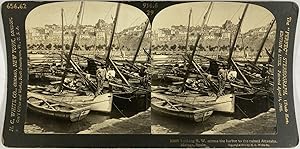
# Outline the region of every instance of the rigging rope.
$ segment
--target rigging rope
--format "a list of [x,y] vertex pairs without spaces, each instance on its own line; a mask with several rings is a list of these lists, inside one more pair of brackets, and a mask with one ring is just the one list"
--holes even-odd
[[113,4],[108,10],[105,17],[104,16],[104,20],[106,20],[108,15],[111,11],[114,6]]
[[242,114],[248,118],[250,117],[236,104],[235,104],[237,108],[241,111]]
[[[256,27],[257,26],[258,28],[258,25],[264,26],[262,25],[261,24],[271,15],[269,14],[268,14],[264,17],[259,21],[257,21],[259,22],[252,26]],[[273,16],[271,20],[274,19]],[[266,24],[268,25],[269,23]],[[269,22],[271,21],[267,21]]]
[[206,10],[205,8],[203,12],[202,10],[202,14],[197,21],[197,24],[199,24],[201,19],[201,17],[202,19],[206,11]]
[[116,103],[112,102],[114,106],[118,111],[119,113],[120,111],[120,114],[124,117],[128,117],[114,104]]
[[240,5],[240,7],[238,9],[233,15],[230,20],[232,21],[233,17],[236,15],[243,5]]
[[70,22],[70,26],[72,24],[74,20],[76,15],[77,15],[77,13],[80,8],[80,7],[81,6],[77,7],[76,11],[74,13],[71,21]]
[[136,21],[137,23],[137,19],[138,20],[143,16],[141,15],[135,19],[129,26],[128,28],[132,27],[132,26]]
[[116,35],[117,41],[119,47],[120,53],[121,51],[121,56],[123,60],[125,59],[123,55],[123,54],[122,50],[124,46],[124,44],[122,48],[121,49],[120,41],[119,40],[119,36]]
[[241,36],[242,47],[243,49],[245,61],[247,58],[246,53],[245,49],[246,50],[244,46],[244,41],[243,34],[240,34]]
[[210,19],[214,5],[214,4],[213,2],[208,16],[207,21],[205,24],[207,25]]
[[66,15],[65,11],[63,11],[64,19],[65,23],[64,24],[65,27],[68,23],[67,22]]

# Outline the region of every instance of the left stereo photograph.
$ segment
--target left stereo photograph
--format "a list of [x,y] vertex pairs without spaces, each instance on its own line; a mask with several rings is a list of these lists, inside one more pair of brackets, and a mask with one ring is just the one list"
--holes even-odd
[[151,45],[151,25],[146,15],[140,10],[130,5],[111,2],[95,2],[91,1],[83,2],[60,2],[45,4],[35,8],[27,15],[25,26],[26,31],[28,72],[27,101],[27,111],[24,128],[26,134],[54,134],[58,133],[77,134],[146,134],[151,132],[151,115],[149,110],[150,104],[150,77],[148,68],[150,63],[150,57],[148,53]]

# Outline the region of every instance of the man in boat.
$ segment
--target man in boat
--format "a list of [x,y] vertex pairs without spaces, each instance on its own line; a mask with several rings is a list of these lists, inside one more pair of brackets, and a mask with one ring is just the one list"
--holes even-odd
[[115,71],[112,69],[111,68],[109,65],[108,67],[106,76],[107,80],[113,80],[115,77]]
[[148,73],[146,68],[141,68],[139,74],[139,75],[141,79],[140,78],[141,84],[146,90],[149,86],[150,88],[150,82],[148,81],[150,81]]
[[235,80],[237,77],[237,71],[229,70],[228,73],[227,78],[230,82],[235,81]]
[[218,72],[218,76],[219,90],[219,94],[220,96],[223,95],[225,88],[225,84],[228,77],[228,68],[227,70],[224,66],[223,68],[220,68]]
[[106,68],[99,67],[101,68],[98,68],[96,72],[97,88],[96,96],[99,95],[103,94],[103,92],[104,82],[106,78],[107,72]]
[[218,75],[219,87],[220,95],[222,95],[225,89],[225,85],[226,81],[231,82],[235,81],[237,77],[237,71],[233,70],[232,67],[227,67],[226,66],[222,67],[220,70],[219,68]]
[[109,83],[110,82],[114,80],[115,79],[115,75],[116,73],[114,69],[111,69],[110,64],[107,68],[106,78],[108,81],[108,84],[110,92],[112,92],[112,87]]
[[87,62],[87,66],[86,70],[89,74],[96,75],[97,66],[94,60],[92,59],[88,59]]
[[262,71],[261,70],[262,83],[262,87],[267,90],[269,89],[270,85],[270,79],[271,79],[269,74],[268,76],[268,68],[266,64],[263,64]]
[[217,62],[218,61],[212,60],[208,61],[210,62],[209,67],[207,71],[208,73],[215,76],[218,75],[219,66]]

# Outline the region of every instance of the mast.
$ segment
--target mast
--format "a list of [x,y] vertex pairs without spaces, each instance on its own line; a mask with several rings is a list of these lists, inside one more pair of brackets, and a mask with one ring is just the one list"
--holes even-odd
[[138,55],[139,51],[143,41],[145,34],[147,30],[148,24],[149,26],[149,20],[147,19],[146,23],[144,24],[146,24],[143,30],[143,32],[141,38],[140,38],[138,46],[136,52],[132,61],[132,64],[134,64]]
[[227,46],[230,46],[232,42],[232,32],[230,32],[229,45]]
[[186,42],[185,46],[186,44],[186,54],[188,50],[189,33],[190,31],[190,25],[191,19],[192,9],[190,9],[189,15],[188,26],[187,31]]
[[219,35],[217,43],[217,55],[215,59],[216,60],[218,60],[219,55],[221,55],[220,46],[220,41],[222,37],[222,30],[220,29]]
[[97,42],[97,35],[96,30],[97,30],[95,26],[94,31],[94,44],[93,48],[94,46],[94,52],[93,54],[95,57],[97,49],[97,44],[96,46]]
[[61,42],[62,48],[62,53],[64,50],[64,17],[63,12],[64,14],[64,10],[62,7],[61,12],[62,26],[62,33],[61,37],[62,43]]
[[271,30],[274,24],[275,20],[274,18],[270,24],[269,28],[266,33],[264,37],[261,45],[256,56],[255,60],[254,61],[254,65],[256,65],[261,53],[266,41]]
[[[151,63],[151,59],[152,47],[152,40],[151,41],[150,39],[149,52],[148,50],[147,62],[150,63]],[[152,31],[151,31],[150,38],[151,39],[152,39],[152,35]],[[149,29],[152,30],[152,28],[150,25],[151,29]]]
[[242,45],[243,51],[243,52],[245,60],[247,59],[246,54],[246,48],[244,46],[244,39],[242,33],[241,35],[241,39],[242,43],[243,47]]
[[212,5],[214,3],[210,2],[210,4],[206,13],[204,16],[204,17],[203,21],[201,25],[201,29],[200,33],[197,33],[197,36],[195,44],[193,48],[192,54],[189,56],[188,54],[188,63],[187,67],[188,67],[185,74],[183,84],[181,88],[181,92],[183,92],[185,88],[185,86],[187,79],[189,76],[189,71],[191,68],[193,64],[192,65],[193,59],[193,58],[195,54],[199,41],[201,37],[204,32],[204,26],[208,20],[208,16],[210,9],[211,11]]
[[271,63],[273,59],[274,51],[274,46],[273,44],[271,51],[268,61],[268,63]]
[[238,35],[241,29],[241,26],[243,22],[245,15],[249,6],[249,4],[246,4],[246,5],[243,12],[242,16],[238,24],[238,27],[236,33],[234,37],[233,42],[229,51],[228,64],[231,65],[231,60],[232,56],[236,43]]
[[[64,14],[63,16],[64,12],[64,10],[62,7],[61,11],[61,15],[62,27],[61,42],[62,40],[61,44],[62,48],[61,54],[63,55],[64,53]],[[61,58],[61,69],[63,66],[63,58]]]
[[189,56],[188,57],[188,64],[186,72],[184,77],[183,86],[181,88],[181,92],[183,92],[185,87],[186,82],[189,75],[189,71],[191,68],[193,60],[194,55],[196,51],[197,47],[198,44],[201,36],[198,32],[197,34],[197,38],[194,47],[193,45],[193,50],[191,55]]
[[[61,91],[64,83],[64,81],[67,75],[67,71],[70,65],[70,62],[72,54],[74,48],[77,35],[79,33],[80,29],[79,30],[80,17],[82,12],[83,6],[83,1],[81,1],[80,8],[80,9],[77,16],[76,29],[73,39],[71,46],[71,48],[68,55],[67,54],[67,59],[66,63],[67,61],[66,67],[63,74],[60,85],[59,86],[58,91]],[[62,56],[64,56],[63,54]]]
[[106,60],[106,64],[108,64],[110,56],[112,46],[114,34],[115,34],[116,26],[119,13],[120,7],[120,3],[118,3],[115,16],[113,23],[113,27],[112,32],[110,39],[109,44],[107,48]]
[[105,42],[104,44],[106,47],[108,42],[107,39],[107,34],[105,30],[104,35],[104,39],[105,37],[104,42]]
[[210,2],[208,9],[205,14],[204,17],[203,21],[201,25],[201,34],[205,33],[204,32],[204,27],[208,20],[208,15],[212,7],[213,2]]

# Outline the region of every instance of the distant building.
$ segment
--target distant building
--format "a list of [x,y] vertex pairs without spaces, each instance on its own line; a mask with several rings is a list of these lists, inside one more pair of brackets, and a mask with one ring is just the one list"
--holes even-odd
[[222,25],[222,29],[224,29],[226,31],[232,31],[237,29],[237,25],[233,24],[234,23],[230,20],[226,20],[224,24]]
[[222,39],[230,39],[231,33],[232,32],[226,31],[224,30],[221,34]]

